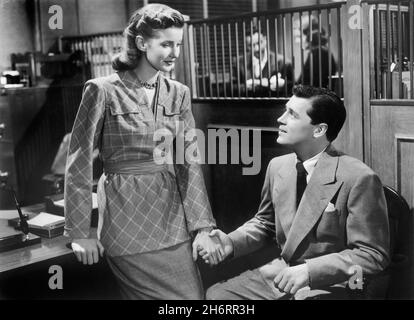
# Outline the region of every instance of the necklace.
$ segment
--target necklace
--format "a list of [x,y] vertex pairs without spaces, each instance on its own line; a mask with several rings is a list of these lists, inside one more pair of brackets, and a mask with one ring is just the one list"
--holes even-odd
[[157,82],[151,83],[145,82],[147,81],[143,81],[139,79],[138,80],[138,81],[140,85],[141,86],[146,88],[147,89],[155,89],[155,88],[157,84]]

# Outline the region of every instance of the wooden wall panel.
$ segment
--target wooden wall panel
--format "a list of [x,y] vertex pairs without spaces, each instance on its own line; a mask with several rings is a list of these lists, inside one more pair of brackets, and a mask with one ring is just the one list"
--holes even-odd
[[406,237],[409,244],[409,251],[413,254],[409,258],[410,265],[409,270],[404,276],[408,290],[401,295],[405,298],[414,299],[414,242],[412,234],[414,229],[414,138],[414,101],[382,101],[376,100],[371,103],[371,160],[373,170],[378,173],[383,183],[396,189],[406,200],[410,208],[411,213],[408,224],[409,231]]
[[11,64],[10,57],[11,53],[20,52],[32,51],[34,47],[32,36],[32,24],[30,20],[30,17],[26,9],[26,1],[22,0],[0,0],[0,71],[8,70],[11,69]]
[[[401,184],[400,177],[396,176],[396,167],[404,170],[408,169],[400,167],[405,163],[405,157],[409,156],[408,149],[412,142],[410,139],[414,136],[414,106],[396,106],[391,103],[387,105],[372,105],[371,110],[372,121],[371,136],[371,145],[372,167],[375,171],[379,173],[384,183],[396,188]],[[410,176],[414,180],[414,165],[405,174],[405,179]],[[408,192],[402,195],[407,198],[412,197]],[[409,203],[412,208],[414,205],[414,201]],[[414,192],[414,189],[410,191]]]
[[[62,36],[68,36],[117,31],[123,30],[127,22],[128,8],[133,8],[131,1],[109,0],[38,0],[38,8],[40,19],[40,38],[41,46],[40,50],[45,53],[49,52],[56,52],[58,48],[57,43],[58,38]],[[52,15],[48,12],[51,5],[57,5],[61,6],[63,15],[63,29],[50,29],[49,24],[49,20]]]
[[80,35],[86,34],[107,32],[124,30],[127,22],[125,1],[113,0],[78,0],[80,25]]
[[414,204],[414,135],[401,135],[397,134],[395,137],[394,149],[395,167],[394,180],[394,184],[399,191],[404,195],[406,200],[413,208]]
[[[51,52],[56,52],[57,48],[57,41],[60,36],[75,35],[79,35],[79,24],[77,10],[76,0],[40,0],[39,3],[39,9],[38,7],[40,17],[41,47],[42,52],[46,53],[50,51]],[[49,14],[49,8],[53,5],[58,5],[62,8],[63,28],[61,29],[50,29],[49,24],[49,20],[53,14]]]

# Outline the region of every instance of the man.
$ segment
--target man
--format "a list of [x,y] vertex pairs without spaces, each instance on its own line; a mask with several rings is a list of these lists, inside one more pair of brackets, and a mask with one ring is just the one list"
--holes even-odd
[[[288,298],[303,299],[312,297],[338,299],[347,297],[345,287],[350,277],[359,269],[364,275],[373,275],[383,270],[389,264],[389,230],[386,204],[382,185],[377,175],[361,161],[340,153],[333,148],[331,143],[337,136],[346,118],[346,111],[342,101],[332,92],[326,89],[300,85],[293,88],[293,95],[286,105],[286,112],[278,119],[279,127],[278,143],[289,147],[295,152],[272,159],[268,166],[259,209],[254,217],[236,230],[227,235],[219,230],[211,231],[210,236],[218,237],[224,249],[222,260],[229,256],[238,257],[252,252],[263,246],[268,239],[275,238],[281,250],[280,257],[257,269],[247,271],[236,277],[214,285],[207,292],[207,299],[275,299]],[[200,249],[200,254],[207,263],[216,264]]]
[[[269,78],[270,80],[270,92],[274,92],[278,91],[281,95],[285,90],[285,86],[288,91],[291,91],[293,80],[293,71],[292,66],[288,60],[284,61],[282,55],[271,50],[268,51],[267,36],[254,29],[253,34],[246,37],[246,61],[244,61],[244,56],[239,56],[239,72],[237,68],[237,59],[234,57],[233,66],[233,76],[237,87],[237,78],[239,73],[240,85],[247,85],[247,89],[251,92],[254,88],[256,96],[269,96]],[[244,63],[246,62],[246,70]]]

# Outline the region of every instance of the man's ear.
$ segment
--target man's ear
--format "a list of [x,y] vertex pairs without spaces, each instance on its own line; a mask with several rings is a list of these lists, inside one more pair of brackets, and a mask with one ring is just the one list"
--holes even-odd
[[314,138],[318,138],[324,136],[322,135],[326,135],[328,129],[328,125],[325,123],[321,123],[317,125],[314,130]]
[[136,35],[135,41],[136,47],[137,45],[138,50],[145,52],[147,49],[147,44],[145,40],[142,36],[138,35],[137,37]]

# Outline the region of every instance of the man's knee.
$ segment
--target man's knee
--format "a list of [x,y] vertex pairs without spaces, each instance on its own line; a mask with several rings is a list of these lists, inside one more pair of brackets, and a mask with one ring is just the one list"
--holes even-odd
[[227,294],[226,296],[226,291],[224,288],[223,283],[217,283],[207,289],[206,294],[206,300],[224,300],[228,299]]

